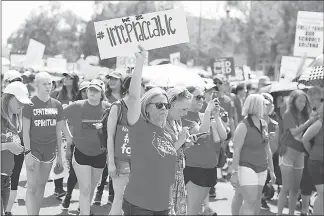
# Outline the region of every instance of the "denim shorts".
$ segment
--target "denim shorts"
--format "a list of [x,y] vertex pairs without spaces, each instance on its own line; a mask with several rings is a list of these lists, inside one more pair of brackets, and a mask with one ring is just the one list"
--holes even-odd
[[125,216],[128,215],[142,215],[159,216],[164,216],[169,215],[169,209],[162,211],[154,211],[142,208],[134,205],[128,202],[127,200],[123,199],[122,208],[123,211]]
[[304,167],[304,156],[305,154],[294,149],[289,147],[287,147],[287,150],[284,155],[280,156],[279,157],[279,163],[280,167],[282,165],[290,167],[293,169],[303,169]]
[[11,180],[10,176],[5,175],[1,175],[1,215],[4,215],[8,202],[10,194],[10,190]]

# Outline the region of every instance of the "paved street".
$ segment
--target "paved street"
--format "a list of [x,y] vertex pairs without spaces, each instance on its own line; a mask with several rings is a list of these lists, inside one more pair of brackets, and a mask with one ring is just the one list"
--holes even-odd
[[[77,185],[73,193],[71,201],[71,205],[69,211],[63,211],[60,204],[62,200],[59,200],[53,195],[54,191],[54,182],[48,182],[46,186],[45,194],[45,198],[40,212],[41,215],[78,215],[78,203],[79,191]],[[220,215],[231,215],[231,203],[234,191],[229,183],[218,183],[216,187],[217,196],[216,199],[211,199],[210,202],[212,209],[216,211]],[[25,165],[24,165],[21,176],[18,191],[17,202],[14,204],[12,213],[15,215],[27,215],[25,203],[26,184],[26,180]],[[92,210],[95,215],[108,215],[108,213],[111,205],[107,205],[108,195],[108,188],[106,187],[103,195],[103,199],[102,206],[92,206]],[[271,209],[269,211],[265,211],[261,210],[261,215],[275,215],[277,210],[276,206],[277,200],[272,200],[269,205]],[[288,210],[286,207],[284,210],[284,214],[288,214]],[[301,213],[297,212],[295,213],[298,215]],[[64,179],[66,182],[67,178]],[[66,183],[63,185],[66,186]]]

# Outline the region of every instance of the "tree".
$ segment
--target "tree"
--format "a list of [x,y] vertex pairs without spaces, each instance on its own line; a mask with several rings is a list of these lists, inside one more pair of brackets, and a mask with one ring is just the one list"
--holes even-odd
[[287,55],[292,55],[294,46],[297,15],[298,11],[304,11],[323,12],[323,1],[258,1],[260,2],[253,1],[249,2],[239,1],[227,1],[227,7],[236,9],[236,10],[240,11],[243,16],[242,20],[247,21],[245,28],[245,33],[240,37],[245,39],[246,55],[248,58],[248,64],[253,71],[263,62],[269,62],[269,69],[279,65],[282,56]]
[[75,62],[81,54],[81,50],[79,44],[80,38],[84,31],[85,25],[84,21],[70,10],[63,11],[60,2],[51,2],[48,4],[40,7],[32,11],[30,15],[19,29],[11,34],[7,41],[7,44],[11,44],[12,48],[12,52],[26,52],[28,47],[29,41],[32,38],[42,43],[46,46],[45,55],[52,56],[61,54],[70,62]]

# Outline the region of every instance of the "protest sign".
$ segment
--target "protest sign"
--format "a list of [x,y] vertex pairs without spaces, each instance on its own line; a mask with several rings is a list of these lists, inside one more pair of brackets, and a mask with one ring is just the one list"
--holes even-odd
[[297,20],[296,29],[294,49],[294,56],[304,56],[306,52],[307,57],[316,57],[323,53],[323,13],[318,12],[298,11],[298,16]]
[[48,58],[47,61],[47,67],[50,68],[59,70],[56,72],[66,72],[67,68],[67,60],[63,58]]
[[91,65],[86,62],[86,63],[81,64],[79,70],[79,74],[83,76],[85,80],[91,80],[97,78],[103,73],[108,74],[110,72],[109,68],[104,67],[96,66]]
[[31,39],[30,38],[29,43],[27,50],[26,57],[23,64],[24,67],[35,66],[39,66],[39,64],[41,64],[45,49],[45,45],[35,40]]
[[[286,56],[282,56],[280,71],[279,81],[286,81],[290,82],[295,78],[296,78],[298,68],[303,60],[301,57]],[[304,70],[312,63],[313,59],[311,58],[307,58],[306,60],[305,58],[305,63],[303,66],[302,71]]]
[[180,62],[180,52],[176,52],[178,53],[174,53],[170,54],[170,60],[171,64],[176,64]]
[[235,67],[235,76],[232,76],[231,73],[228,77],[228,79],[231,83],[231,81],[244,81],[246,79],[245,76],[244,72],[242,67]]
[[183,8],[179,8],[175,9],[157,12],[139,15],[126,17],[103,21],[95,22],[94,24],[99,51],[101,59],[105,59],[120,56],[129,56],[139,51],[138,46],[140,44],[147,50],[169,46],[189,42],[189,39],[186,20]]
[[235,76],[235,72],[234,59],[233,57],[229,57],[227,58],[221,58],[215,59],[212,63],[211,68],[213,75],[220,74],[224,74],[222,75],[228,76],[230,75]]
[[[135,67],[136,61],[136,59],[135,54],[131,54],[133,55],[127,56],[117,57],[116,64],[116,68],[127,68],[127,73],[132,73]],[[144,65],[148,65],[148,55],[147,53],[146,58],[144,62]]]

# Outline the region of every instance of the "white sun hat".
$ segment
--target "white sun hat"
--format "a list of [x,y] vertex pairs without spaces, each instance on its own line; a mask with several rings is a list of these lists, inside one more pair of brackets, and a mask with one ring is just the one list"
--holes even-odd
[[31,106],[33,106],[33,104],[29,97],[29,93],[27,87],[21,82],[13,82],[9,84],[8,84],[4,90],[3,89],[3,93],[11,94],[15,96],[17,100],[23,104],[28,104]]

